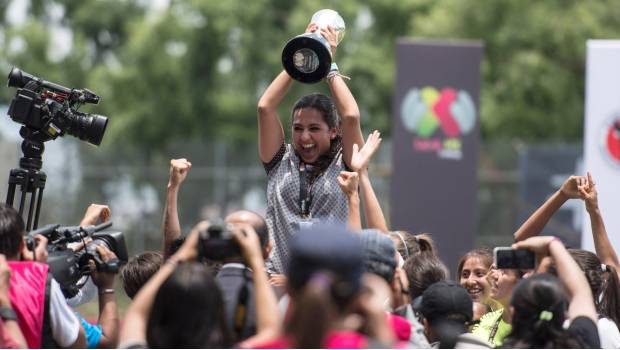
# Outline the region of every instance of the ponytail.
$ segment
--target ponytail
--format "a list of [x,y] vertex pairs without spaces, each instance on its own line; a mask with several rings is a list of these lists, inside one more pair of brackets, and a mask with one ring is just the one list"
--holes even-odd
[[620,328],[620,281],[616,269],[610,265],[604,265],[605,267],[604,271],[608,272],[608,276],[606,281],[601,289],[600,309],[602,314],[610,319]]

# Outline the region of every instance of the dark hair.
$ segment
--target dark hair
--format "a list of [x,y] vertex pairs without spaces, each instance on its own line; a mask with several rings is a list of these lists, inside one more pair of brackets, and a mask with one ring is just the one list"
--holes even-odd
[[408,232],[400,230],[401,231],[391,231],[389,234],[395,243],[396,248],[399,253],[405,260],[416,254],[427,253],[435,256],[434,242],[429,233],[424,233],[415,235]]
[[15,209],[5,204],[0,204],[0,253],[10,257],[17,256],[19,253],[21,241],[22,242],[25,231],[25,225],[23,219]]
[[[590,286],[594,300],[594,303],[599,314],[610,319],[620,328],[620,284],[617,273],[612,266],[606,265],[604,270],[601,262],[597,255],[589,251],[578,249],[568,249],[570,254],[584,272]],[[607,278],[604,277],[605,272],[609,272]]]
[[[568,302],[562,283],[558,278],[550,274],[544,273],[521,280],[513,291],[510,304],[514,309],[512,320],[512,332],[505,340],[503,347],[512,348],[584,348],[583,344],[563,328]],[[545,311],[552,315],[550,320],[541,319],[540,314]]]
[[404,267],[409,283],[409,293],[412,301],[419,296],[431,285],[440,281],[447,280],[449,276],[448,270],[441,260],[436,256],[425,254],[419,254],[411,257],[405,261]]
[[365,260],[365,270],[370,273],[376,274],[383,279],[389,284],[393,282],[395,270],[394,266],[385,263],[380,261],[372,260]]
[[457,266],[457,275],[456,280],[459,281],[464,265],[469,259],[473,258],[477,258],[481,260],[487,268],[487,271],[493,263],[493,256],[491,250],[488,248],[478,248],[469,251],[461,257]]
[[131,258],[125,266],[124,265],[120,272],[120,278],[122,282],[124,290],[129,298],[133,299],[138,292],[142,287],[159,269],[163,262],[163,256],[161,252],[153,251],[147,251]]
[[341,120],[337,112],[337,109],[332,99],[325,95],[320,93],[313,93],[302,97],[294,104],[292,112],[292,118],[296,111],[305,108],[312,108],[319,111],[328,127],[337,129],[337,135],[335,139],[331,140],[330,149],[327,154],[321,155],[315,164],[320,172],[327,167],[342,148],[341,124]]
[[289,322],[285,324],[285,332],[290,335],[293,340],[292,348],[315,348],[319,349],[323,347],[325,337],[330,329],[332,329],[338,314],[345,311],[357,294],[351,293],[345,288],[341,290],[339,285],[346,282],[335,279],[334,275],[326,271],[322,271],[314,274],[298,294],[292,309],[293,311]]
[[232,339],[227,328],[223,298],[214,278],[206,266],[200,263],[181,263],[161,286],[155,297],[148,320],[147,331],[147,339],[148,347],[155,348],[227,348],[232,346]]

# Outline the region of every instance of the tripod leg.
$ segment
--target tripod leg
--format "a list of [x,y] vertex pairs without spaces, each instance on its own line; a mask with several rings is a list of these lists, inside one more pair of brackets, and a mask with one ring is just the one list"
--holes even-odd
[[39,217],[41,208],[43,188],[41,188],[38,193],[38,196],[36,206],[35,216],[33,225],[33,229],[36,229],[38,226]]
[[16,185],[15,183],[10,183],[8,187],[8,189],[6,203],[8,206],[13,207],[14,197],[15,193]]
[[30,197],[29,208],[28,213],[26,230],[29,231],[35,227],[31,227],[33,216],[34,210],[34,206],[36,202],[35,198],[37,194],[37,188],[35,187],[32,192]]

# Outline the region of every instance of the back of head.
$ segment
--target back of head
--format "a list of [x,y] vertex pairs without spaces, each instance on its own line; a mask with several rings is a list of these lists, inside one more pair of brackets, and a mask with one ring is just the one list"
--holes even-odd
[[163,262],[163,256],[161,252],[153,251],[147,251],[131,258],[124,267],[123,266],[120,272],[120,277],[125,291],[129,298],[132,299],[142,287],[160,268]]
[[13,257],[19,255],[20,244],[25,233],[25,226],[23,220],[17,211],[11,207],[5,204],[0,204],[0,254],[4,254],[8,257]]
[[449,275],[448,270],[438,257],[431,255],[419,254],[413,256],[406,261],[404,267],[405,272],[409,281],[409,287],[410,297],[412,301],[419,296],[432,284],[448,279]]
[[613,266],[605,265],[601,262],[597,255],[587,250],[575,249],[569,249],[570,254],[584,272],[591,289],[597,311],[601,315],[610,319],[620,328],[620,282],[617,274]]
[[184,263],[179,265],[168,279],[161,286],[155,297],[147,325],[147,342],[149,347],[154,348],[223,348],[231,346],[231,338],[226,326],[224,302],[219,289],[213,277],[207,267],[200,263]]
[[228,215],[225,219],[226,223],[233,224],[243,223],[251,225],[258,235],[261,247],[265,248],[269,242],[269,236],[268,227],[266,222],[264,218],[259,214],[255,212],[247,210],[239,210],[241,211],[236,211]]
[[365,229],[360,234],[360,238],[364,249],[365,259],[365,269],[366,271],[377,275],[383,278],[387,283],[391,283],[393,279],[396,266],[396,252],[393,241],[385,234],[377,230],[369,229]]
[[415,301],[414,308],[420,312],[427,322],[432,334],[437,338],[431,341],[439,341],[442,348],[452,348],[456,343],[459,335],[467,332],[467,326],[472,319],[473,315],[473,304],[471,298],[465,288],[452,281],[441,281],[431,285],[423,292],[422,296]]
[[507,347],[518,348],[569,348],[582,347],[579,341],[571,336],[563,327],[566,312],[568,305],[568,299],[562,284],[558,278],[550,274],[538,274],[529,278],[521,280],[514,289],[510,303],[514,310],[512,317],[512,332],[503,345]]
[[417,254],[428,254],[435,255],[435,251],[434,242],[430,235],[431,234],[424,233],[415,235],[403,230],[399,231],[393,231],[389,232],[389,236],[393,239],[396,249],[405,261],[410,257]]
[[342,316],[355,299],[361,287],[363,256],[362,249],[359,238],[343,228],[327,226],[314,225],[310,228],[302,229],[292,238],[290,246],[290,259],[287,273],[288,281],[287,286],[292,299],[293,314],[286,324],[286,333],[293,339],[294,347],[301,348],[321,348],[326,333],[332,328],[334,319]]

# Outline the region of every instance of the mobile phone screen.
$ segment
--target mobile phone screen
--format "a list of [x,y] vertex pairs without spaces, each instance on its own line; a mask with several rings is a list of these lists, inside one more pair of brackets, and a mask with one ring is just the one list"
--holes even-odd
[[525,249],[515,249],[499,247],[495,249],[495,259],[496,265],[498,269],[531,269],[535,268],[535,252]]

